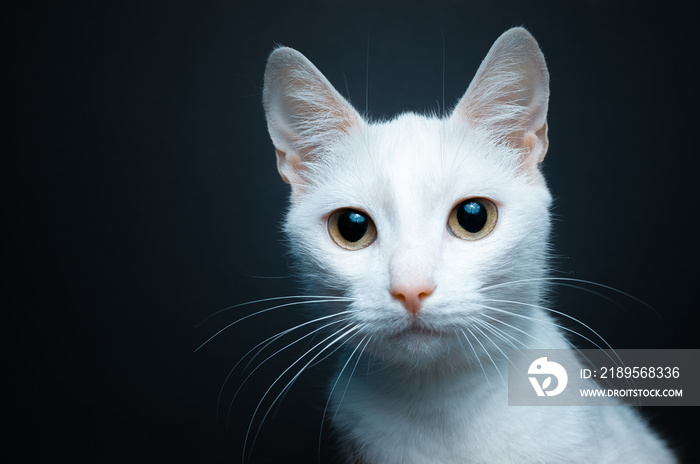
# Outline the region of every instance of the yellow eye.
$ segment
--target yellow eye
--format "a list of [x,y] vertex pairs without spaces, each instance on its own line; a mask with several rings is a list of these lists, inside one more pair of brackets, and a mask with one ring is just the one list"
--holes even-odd
[[331,213],[328,222],[328,228],[330,236],[337,245],[345,249],[353,251],[362,249],[370,245],[377,238],[377,230],[371,218],[365,213],[356,209],[342,208]]
[[494,228],[496,224],[498,213],[497,207],[494,202],[486,198],[477,197],[466,199],[457,204],[450,214],[448,220],[448,227],[455,236],[462,239],[471,241],[480,239],[488,235]]

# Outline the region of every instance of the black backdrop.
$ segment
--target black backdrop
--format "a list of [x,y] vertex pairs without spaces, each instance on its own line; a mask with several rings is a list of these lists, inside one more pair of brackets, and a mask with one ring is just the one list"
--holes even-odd
[[[96,2],[28,5],[5,13],[5,109],[6,147],[3,151],[5,289],[2,295],[6,394],[1,415],[5,434],[28,463],[64,458],[92,462],[240,462],[242,441],[255,405],[278,374],[302,353],[304,346],[281,354],[255,373],[243,387],[227,421],[217,415],[217,396],[231,366],[259,341],[304,319],[303,312],[292,309],[245,320],[196,353],[194,349],[222,326],[262,305],[220,314],[195,327],[206,316],[229,305],[266,297],[295,294],[279,229],[288,190],[278,177],[261,107],[261,83],[266,57],[277,43],[304,52],[357,107],[378,118],[404,111],[439,111],[444,88],[447,105],[457,102],[494,39],[510,26],[524,25],[537,37],[548,61],[551,77],[550,148],[544,169],[555,198],[554,262],[561,275],[596,281],[625,291],[655,307],[661,317],[631,299],[605,291],[617,304],[577,290],[561,288],[556,307],[590,324],[616,348],[697,348],[697,202],[697,45],[691,13],[666,1],[614,6],[593,0],[580,2],[381,2]],[[250,462],[316,462],[323,389],[331,370],[326,362],[303,375],[262,429]],[[642,411],[690,462],[699,462],[697,408],[666,408]],[[222,393],[221,417],[245,375],[239,369]],[[334,462],[332,435],[323,431],[322,461]]]

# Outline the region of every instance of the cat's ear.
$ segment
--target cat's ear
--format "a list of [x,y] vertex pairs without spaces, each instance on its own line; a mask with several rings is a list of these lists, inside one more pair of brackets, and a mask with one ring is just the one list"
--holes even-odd
[[301,191],[306,180],[304,174],[307,168],[329,145],[360,127],[363,123],[362,118],[306,57],[294,49],[283,47],[275,49],[268,59],[264,80],[263,101],[270,135],[276,149],[278,170],[283,180],[291,185],[294,193]]
[[508,145],[522,150],[521,165],[526,170],[536,169],[544,158],[548,147],[547,124],[547,112],[549,96],[549,76],[544,57],[534,37],[524,28],[512,28],[498,38],[481,64],[467,91],[453,112],[452,118],[475,128],[483,129]]

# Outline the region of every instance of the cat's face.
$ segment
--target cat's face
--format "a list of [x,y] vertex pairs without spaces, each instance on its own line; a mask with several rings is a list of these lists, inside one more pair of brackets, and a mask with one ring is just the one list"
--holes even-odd
[[502,285],[543,275],[551,198],[537,166],[546,152],[547,73],[537,45],[528,33],[519,28],[504,35],[492,48],[471,86],[450,117],[443,119],[406,114],[386,123],[366,123],[303,56],[290,49],[278,49],[271,55],[266,74],[265,101],[270,131],[277,150],[279,174],[292,185],[292,200],[285,227],[293,251],[316,294],[347,297],[349,301],[329,306],[331,311],[341,312],[354,341],[372,339],[368,349],[394,362],[414,364],[441,357],[450,352],[464,353],[465,333],[484,329],[476,321],[489,317],[490,299],[537,301],[540,285]]

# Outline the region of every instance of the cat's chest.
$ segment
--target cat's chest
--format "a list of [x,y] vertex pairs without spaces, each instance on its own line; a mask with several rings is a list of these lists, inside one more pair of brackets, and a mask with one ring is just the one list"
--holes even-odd
[[[508,407],[506,386],[481,382],[471,382],[465,388],[422,391],[411,388],[399,392],[395,390],[389,395],[378,395],[376,389],[368,388],[365,381],[350,386],[335,421],[348,441],[350,461],[357,464],[389,463],[416,464],[439,462],[445,464],[511,462],[516,455],[520,464],[561,461],[544,460],[538,449],[547,449],[550,457],[573,457],[586,440],[584,431],[580,430],[581,420],[572,409],[570,415],[563,411],[544,411],[540,408]],[[524,434],[523,430],[537,430],[538,434]],[[562,428],[573,433],[560,434]],[[551,441],[552,436],[558,436],[557,440]]]
[[494,429],[489,419],[498,407],[487,394],[485,389],[461,389],[453,391],[430,391],[430,387],[424,386],[427,390],[423,391],[419,388],[411,388],[401,392],[395,390],[382,396],[361,381],[350,387],[342,404],[336,405],[339,409],[335,425],[343,429],[350,440],[349,454],[352,462],[359,464],[382,462],[420,463],[431,462],[455,463],[464,462],[464,456],[475,456],[476,450],[472,449],[476,438],[480,441],[483,430]]

